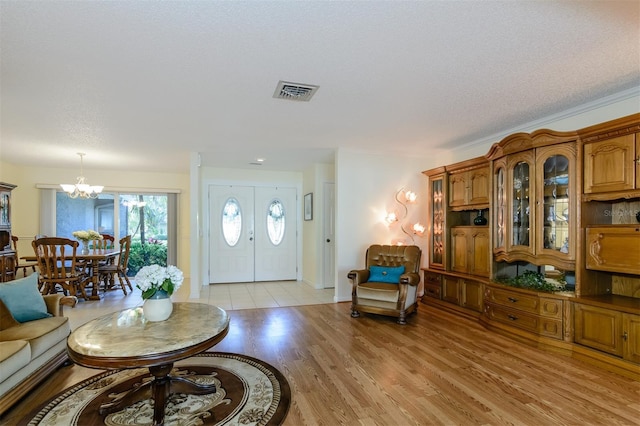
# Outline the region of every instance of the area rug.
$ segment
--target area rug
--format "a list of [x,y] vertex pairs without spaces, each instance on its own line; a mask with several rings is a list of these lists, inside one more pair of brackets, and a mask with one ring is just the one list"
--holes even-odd
[[[291,400],[290,387],[284,376],[274,367],[260,360],[237,354],[207,352],[175,363],[171,375],[183,377],[200,384],[216,384],[217,392],[206,395],[173,394],[169,397],[165,411],[165,425],[195,426],[202,425],[280,425],[286,416]],[[89,378],[67,389],[36,410],[24,420],[23,425],[107,425],[111,426],[132,425],[149,425],[153,423],[153,399],[145,399],[111,414],[99,415],[99,406],[125,391],[152,379],[146,368],[133,369],[108,371]]]

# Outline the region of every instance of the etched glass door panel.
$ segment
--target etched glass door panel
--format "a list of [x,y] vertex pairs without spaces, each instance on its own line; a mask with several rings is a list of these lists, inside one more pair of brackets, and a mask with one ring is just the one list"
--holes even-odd
[[275,246],[279,245],[282,241],[284,236],[286,223],[286,216],[283,203],[280,200],[276,199],[272,201],[267,210],[266,219],[267,234],[270,242]]
[[445,206],[444,193],[444,177],[430,178],[431,182],[431,194],[432,200],[431,215],[430,219],[432,228],[431,231],[430,251],[431,251],[429,259],[430,267],[439,268],[444,268],[444,251],[445,247],[444,243],[445,219],[444,204]]
[[240,205],[237,199],[231,196],[226,202],[223,207],[221,221],[222,219],[222,232],[225,242],[232,247],[238,243],[242,230],[242,213]]

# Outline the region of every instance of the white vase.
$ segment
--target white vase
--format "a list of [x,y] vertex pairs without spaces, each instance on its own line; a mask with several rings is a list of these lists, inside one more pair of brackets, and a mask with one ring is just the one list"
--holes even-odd
[[83,241],[82,244],[81,254],[86,255],[90,254],[89,253],[89,242],[87,241]]
[[143,306],[143,312],[146,319],[153,322],[163,321],[169,318],[173,309],[173,305],[169,296],[166,292],[159,290],[150,298],[145,300]]

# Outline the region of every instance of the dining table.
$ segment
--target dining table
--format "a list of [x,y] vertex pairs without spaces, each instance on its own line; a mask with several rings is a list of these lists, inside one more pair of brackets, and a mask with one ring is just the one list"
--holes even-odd
[[[79,250],[76,254],[76,260],[78,264],[84,263],[87,266],[86,270],[90,273],[81,284],[83,294],[85,293],[88,285],[90,292],[85,299],[90,300],[100,300],[100,269],[100,265],[108,263],[120,254],[120,250],[111,248],[107,249],[90,248],[88,252],[83,253]],[[37,257],[34,253],[33,255],[21,256],[20,258],[26,261],[37,261]]]

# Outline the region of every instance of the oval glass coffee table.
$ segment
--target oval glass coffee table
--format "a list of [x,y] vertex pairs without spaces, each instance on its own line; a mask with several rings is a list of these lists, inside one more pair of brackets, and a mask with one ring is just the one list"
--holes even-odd
[[149,322],[145,318],[141,307],[123,310],[97,318],[79,327],[70,334],[67,341],[68,354],[71,360],[80,365],[91,368],[108,369],[148,368],[154,379],[140,386],[134,388],[110,402],[101,405],[100,413],[105,414],[113,412],[140,400],[152,397],[154,401],[154,425],[161,425],[164,421],[165,405],[171,393],[202,394],[216,392],[215,385],[200,385],[180,377],[170,376],[174,362],[184,359],[205,351],[221,341],[228,334],[229,316],[223,309],[212,305],[196,303],[174,303],[173,311],[169,319],[159,322]]

